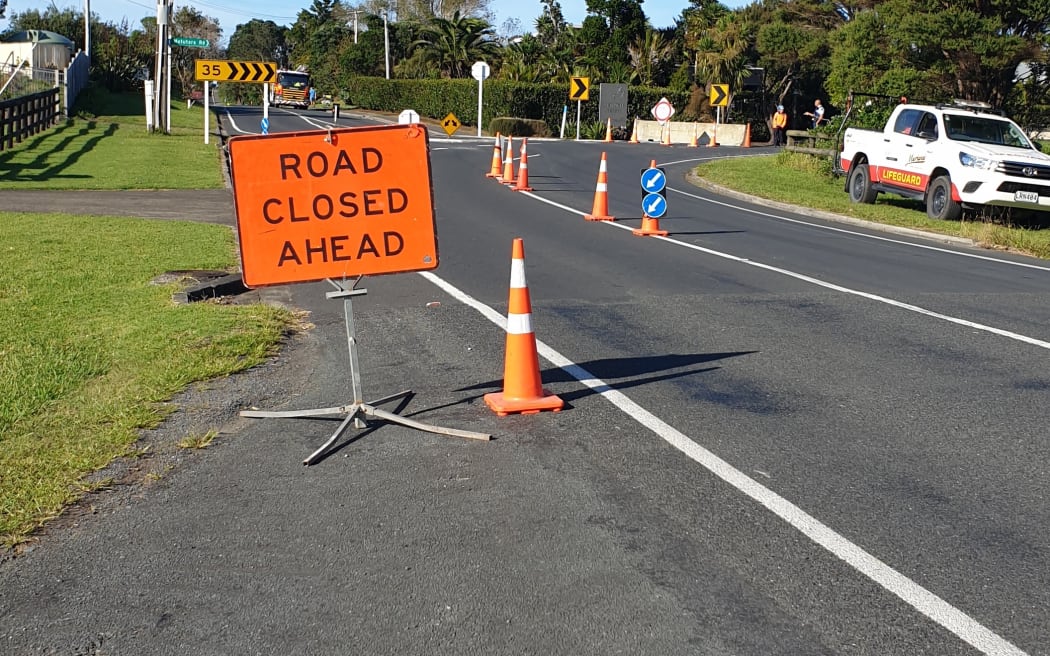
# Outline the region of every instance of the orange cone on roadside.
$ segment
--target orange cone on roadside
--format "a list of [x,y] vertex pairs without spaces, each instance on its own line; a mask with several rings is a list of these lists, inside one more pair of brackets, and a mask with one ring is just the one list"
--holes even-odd
[[611,117],[607,118],[607,127],[606,134],[604,140],[605,143],[611,143],[613,140],[612,134]]
[[747,123],[743,145],[744,148],[751,148],[751,130],[750,123]]
[[501,174],[500,169],[502,163],[501,142],[501,137],[499,133],[496,134],[490,170],[486,175],[486,177],[493,178],[499,178]]
[[663,138],[660,145],[667,146],[672,146],[670,135],[671,131],[669,121],[661,129],[663,133]]
[[[660,229],[658,218],[648,216],[643,210],[642,224],[640,228],[632,230],[632,234],[636,236],[668,236],[668,231]],[[656,160],[651,160],[650,168],[656,168]]]
[[640,143],[638,138],[637,127],[638,120],[636,117],[632,128],[632,135],[628,143],[635,144]]
[[603,151],[598,175],[595,194],[591,213],[584,216],[587,221],[615,221],[614,217],[609,216],[608,205],[607,160],[606,152]]
[[698,147],[698,143],[697,130],[696,124],[694,122],[694,130],[688,147]]
[[508,138],[508,143],[507,150],[505,155],[503,173],[500,182],[507,185],[515,184],[515,178],[513,160],[513,138],[512,136]]
[[547,410],[558,412],[564,405],[563,399],[542,389],[537,348],[531,320],[531,302],[525,272],[523,240],[517,237],[513,241],[506,338],[503,391],[484,395],[485,402],[499,417],[513,413],[532,414]]
[[520,157],[517,181],[515,186],[511,188],[515,191],[533,191],[533,188],[529,186],[528,175],[527,152],[527,138],[523,138],[520,150]]
[[708,147],[716,147],[719,145],[717,141],[717,126],[713,129],[709,140]]

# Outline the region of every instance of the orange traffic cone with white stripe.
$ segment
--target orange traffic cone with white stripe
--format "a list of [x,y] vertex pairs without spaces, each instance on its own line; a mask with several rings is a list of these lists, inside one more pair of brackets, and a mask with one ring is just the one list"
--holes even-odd
[[[648,216],[643,207],[643,214],[641,228],[632,230],[632,234],[636,236],[668,236],[668,231],[660,229],[658,218]],[[651,160],[650,168],[656,168],[656,160]]]
[[507,151],[505,155],[503,173],[500,182],[507,185],[511,185],[515,183],[515,178],[513,160],[513,138],[511,135],[508,139]]
[[501,150],[501,137],[499,133],[496,134],[493,151],[490,170],[485,176],[489,178],[499,178],[501,174],[502,155]]
[[711,136],[707,145],[709,147],[716,147],[719,145],[717,141],[717,124],[712,130]]
[[527,151],[527,138],[523,138],[520,150],[520,157],[517,181],[515,186],[511,188],[515,191],[533,191],[533,188],[529,186],[528,174]]
[[694,122],[694,127],[693,134],[690,141],[688,147],[698,147],[698,143],[697,130],[696,124]]
[[564,406],[564,400],[542,388],[537,347],[531,319],[531,302],[525,274],[524,249],[522,239],[516,237],[513,241],[506,337],[503,392],[484,394],[485,403],[501,417],[512,413],[531,414],[546,410],[557,412]]
[[611,143],[613,140],[611,122],[611,116],[607,120],[607,128],[604,140],[605,143]]
[[744,141],[742,147],[747,148],[751,148],[751,128],[750,123],[747,123],[746,128]]
[[638,120],[639,119],[635,118],[632,129],[632,135],[628,143],[632,144],[636,144],[640,143],[637,130],[638,124]]
[[585,215],[585,219],[589,221],[615,221],[614,217],[609,215],[608,204],[607,159],[606,153],[603,151],[598,175],[595,194],[592,207],[592,213]]

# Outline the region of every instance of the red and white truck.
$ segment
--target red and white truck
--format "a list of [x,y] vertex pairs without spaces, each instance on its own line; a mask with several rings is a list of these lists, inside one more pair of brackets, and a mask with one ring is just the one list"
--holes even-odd
[[900,104],[894,109],[882,131],[851,128],[845,130],[839,163],[846,175],[845,189],[854,203],[873,203],[881,191],[925,201],[928,217],[952,220],[960,217],[963,210],[991,206],[1050,212],[1050,156],[1043,154],[1014,122],[989,110],[986,104],[956,102],[952,104]]

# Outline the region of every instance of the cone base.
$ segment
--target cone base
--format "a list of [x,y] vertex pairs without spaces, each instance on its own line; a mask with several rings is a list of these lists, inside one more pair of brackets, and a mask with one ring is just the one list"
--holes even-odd
[[556,395],[550,393],[546,390],[541,390],[543,396],[523,399],[507,398],[503,392],[484,394],[485,403],[499,416],[505,416],[512,413],[523,414],[534,414],[543,411],[559,412],[564,406],[564,401]]
[[500,178],[502,174],[495,174],[490,172],[485,174],[485,177],[490,178]]
[[636,236],[668,236],[669,232],[665,230],[661,230],[657,229],[656,230],[645,228],[641,228],[632,230],[632,234]]
[[519,186],[515,185],[517,186],[512,187],[512,190],[517,191],[534,191],[534,188],[527,186],[521,187],[523,186]]
[[615,221],[615,218],[611,216],[602,216],[591,214],[589,214],[584,217],[586,221]]

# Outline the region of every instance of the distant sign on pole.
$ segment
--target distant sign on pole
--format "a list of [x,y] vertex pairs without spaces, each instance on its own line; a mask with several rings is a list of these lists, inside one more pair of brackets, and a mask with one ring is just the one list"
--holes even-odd
[[435,269],[439,266],[427,131],[424,125],[412,124],[285,133],[233,137],[228,141],[244,282],[251,287]]
[[169,40],[169,44],[172,45],[184,47],[203,48],[207,48],[210,46],[210,42],[206,39],[201,38],[179,37],[175,37]]
[[276,75],[277,65],[272,62],[254,62],[219,60],[195,60],[195,79],[199,81],[216,81],[258,83],[268,83],[276,81]]
[[478,81],[478,98],[477,121],[477,137],[482,136],[483,106],[483,83],[490,73],[490,67],[486,62],[478,60],[472,66],[472,77]]
[[651,110],[651,113],[661,125],[665,124],[675,113],[675,109],[667,98],[663,97]]

